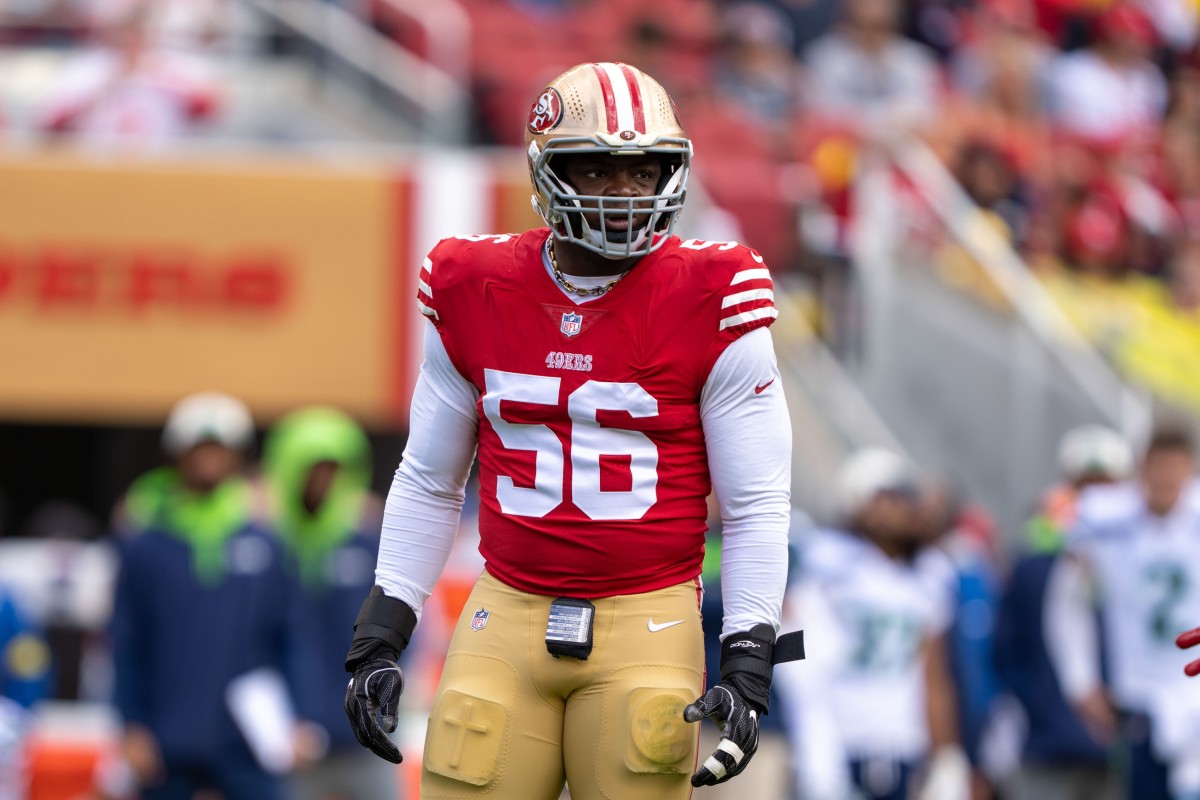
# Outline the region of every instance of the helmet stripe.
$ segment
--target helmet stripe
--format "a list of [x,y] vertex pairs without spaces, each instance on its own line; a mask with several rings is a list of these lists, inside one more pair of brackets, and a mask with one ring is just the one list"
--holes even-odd
[[615,133],[618,129],[618,114],[612,82],[603,66],[594,63],[591,66],[600,84],[604,100],[607,120],[607,129],[609,133]]
[[620,68],[624,76],[629,91],[633,114],[633,129],[639,133],[646,133],[645,119],[641,96],[636,76],[634,72],[628,65],[620,64]]

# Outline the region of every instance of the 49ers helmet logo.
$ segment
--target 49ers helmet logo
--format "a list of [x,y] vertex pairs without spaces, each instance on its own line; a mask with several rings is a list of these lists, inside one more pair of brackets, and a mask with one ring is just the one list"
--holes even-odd
[[551,87],[543,92],[532,106],[528,123],[529,129],[535,134],[547,133],[557,127],[562,120],[563,112],[563,105],[561,97],[557,90]]

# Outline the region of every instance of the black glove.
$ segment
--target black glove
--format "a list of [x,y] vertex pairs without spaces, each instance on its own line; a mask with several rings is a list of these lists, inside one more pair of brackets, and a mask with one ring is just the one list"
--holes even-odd
[[683,712],[686,722],[697,722],[706,717],[716,722],[723,736],[717,748],[703,763],[691,779],[691,784],[696,787],[721,783],[743,771],[756,751],[759,732],[759,710],[752,707],[734,686],[722,680],[695,702],[688,705]]
[[789,633],[776,641],[773,626],[762,624],[753,627],[749,632],[732,634],[722,643],[721,664],[721,680],[702,697],[685,708],[684,717],[687,722],[697,722],[706,717],[716,722],[723,736],[717,747],[691,779],[692,786],[715,785],[741,773],[757,750],[760,717],[768,711],[771,679],[774,664],[804,658],[803,632]]
[[353,640],[345,662],[346,668],[352,675],[345,694],[344,707],[357,741],[380,757],[397,764],[402,761],[402,756],[387,734],[393,732],[397,726],[398,702],[403,689],[403,676],[396,662],[411,638],[416,622],[415,612],[403,602],[387,596],[379,586],[375,586],[364,602],[355,623]]
[[[379,756],[395,764],[401,763],[402,757],[397,747],[385,733],[394,732],[397,726],[398,703],[404,684],[402,673],[389,651],[384,651],[381,656],[362,661],[355,669],[346,691],[344,706],[356,739]],[[376,722],[376,712],[380,714],[380,721]]]

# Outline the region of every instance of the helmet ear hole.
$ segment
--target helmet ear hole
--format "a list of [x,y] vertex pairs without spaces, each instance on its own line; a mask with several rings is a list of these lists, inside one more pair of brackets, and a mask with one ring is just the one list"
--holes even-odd
[[667,184],[676,173],[682,166],[682,157],[675,155],[662,155],[659,159],[661,171],[656,190],[659,194],[662,194]]

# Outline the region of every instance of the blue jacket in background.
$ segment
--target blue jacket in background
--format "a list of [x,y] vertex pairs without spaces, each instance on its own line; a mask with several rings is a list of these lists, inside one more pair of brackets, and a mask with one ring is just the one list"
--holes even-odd
[[350,748],[360,750],[343,708],[344,696],[349,677],[343,664],[352,639],[354,622],[364,599],[374,584],[374,570],[379,542],[377,534],[358,532],[339,545],[327,555],[325,585],[301,584],[293,589],[289,615],[291,628],[289,661],[297,714],[300,719],[321,725],[329,735],[331,749]]
[[1028,735],[1022,752],[1025,762],[1047,765],[1102,766],[1108,761],[1106,751],[1091,738],[1061,690],[1043,638],[1043,604],[1050,573],[1057,557],[1054,553],[1022,556],[1013,566],[1007,587],[1002,598],[996,630],[996,655],[997,669],[1004,686],[1020,703],[1028,719]]
[[1000,684],[994,665],[994,645],[996,614],[999,601],[997,583],[990,564],[980,555],[956,553],[951,555],[956,569],[954,618],[947,634],[948,653],[957,696],[957,719],[962,745],[971,763],[977,765],[981,762],[980,742],[990,721],[995,702],[1000,694]]
[[208,761],[236,751],[246,756],[249,749],[226,707],[226,691],[231,680],[264,665],[283,670],[290,583],[285,578],[280,544],[274,535],[248,524],[224,542],[224,572],[218,581],[200,581],[192,564],[193,550],[182,538],[151,528],[123,541],[112,622],[116,685],[114,701],[125,722],[142,724],[156,736],[167,761]]

